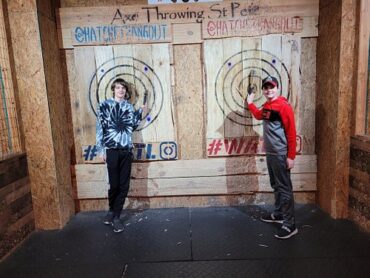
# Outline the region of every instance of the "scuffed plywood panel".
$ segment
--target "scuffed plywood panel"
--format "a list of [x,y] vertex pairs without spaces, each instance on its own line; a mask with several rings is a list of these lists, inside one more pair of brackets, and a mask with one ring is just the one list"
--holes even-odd
[[34,197],[33,202],[36,224],[37,227],[50,228],[60,227],[60,211],[58,205],[58,197],[56,169],[51,127],[44,68],[42,55],[40,47],[41,41],[34,38],[40,38],[39,30],[34,27],[39,25],[35,12],[28,13],[22,13],[22,21],[12,13],[9,17],[12,37],[12,44],[14,52],[15,68],[17,72],[17,82],[24,130],[26,150],[28,158],[29,172],[31,180],[31,190]]
[[144,104],[144,95],[147,95],[147,109],[143,115],[142,123],[134,133],[134,142],[139,143],[174,141],[175,135],[173,117],[173,107],[171,94],[169,48],[168,44],[158,44],[156,45],[136,45],[81,47],[74,49],[75,65],[78,90],[71,91],[73,100],[72,109],[74,125],[76,146],[78,150],[76,160],[81,161],[81,150],[83,146],[95,145],[96,137],[96,114],[99,103],[113,96],[111,89],[111,85],[116,78],[123,78],[128,82],[132,93],[130,101],[137,110]]
[[[210,139],[221,138],[239,138],[245,136],[262,136],[261,122],[253,119],[246,107],[245,99],[248,86],[253,84],[257,89],[255,101],[256,107],[261,107],[266,100],[261,91],[261,80],[268,75],[275,76],[279,82],[279,94],[287,98],[294,108],[297,126],[299,129],[302,119],[300,118],[301,92],[300,57],[301,53],[300,38],[292,36],[271,35],[263,37],[260,41],[257,37],[241,39],[237,38],[207,41],[204,43],[205,63],[205,68],[207,79],[207,130],[206,137]],[[312,95],[306,97],[305,101],[313,101]]]
[[189,24],[173,24],[172,26],[173,38],[172,44],[187,44],[198,43],[202,43],[201,26],[201,24],[197,23],[191,23]]
[[175,87],[174,91],[177,116],[176,121],[178,140],[181,144],[180,154],[181,159],[198,159],[203,158],[204,150],[204,125],[203,88],[201,54],[201,45],[183,45],[179,46],[174,46],[175,74]]
[[[257,192],[273,192],[273,189],[271,188],[268,175],[255,175],[222,176],[181,178],[165,179],[146,179],[132,180],[129,195],[139,197],[173,196],[190,195],[202,195],[243,194]],[[106,181],[94,181],[84,182],[80,181],[78,185],[78,199],[95,198],[107,198],[109,186]],[[291,175],[294,191],[316,191],[316,173],[311,173],[305,174],[301,173]]]
[[[149,178],[153,179],[166,178],[187,177],[188,178],[194,177],[215,176],[240,175],[245,174],[258,174],[267,175],[268,173],[265,157],[246,156],[244,157],[220,158],[189,160],[166,161],[164,162],[160,161],[148,163],[133,163],[131,176],[135,179],[145,179]],[[76,165],[76,181],[107,181],[107,172],[106,165],[102,164],[98,165],[87,164],[83,165]],[[316,173],[316,155],[303,155],[296,157],[295,166],[292,170],[293,174],[304,173]]]
[[315,123],[316,97],[316,52],[317,38],[308,38],[306,39],[302,39],[301,64],[301,84],[302,92],[301,96],[300,103],[301,108],[298,115],[296,115],[300,120],[301,124],[297,132],[297,133],[301,135],[303,140],[302,144],[304,147],[302,153],[305,154],[315,154]]
[[[132,173],[132,184],[129,196],[144,197],[188,195],[231,194],[253,194],[257,192],[271,192],[266,162],[264,157],[235,157],[233,158],[223,158],[191,160],[183,160],[163,162],[141,163],[134,163]],[[89,198],[106,198],[109,186],[107,182],[106,165],[76,165],[76,177],[78,192],[78,197],[82,199]],[[314,191],[316,188],[316,156],[298,156],[296,160],[296,166],[292,172],[292,179],[295,191]]]

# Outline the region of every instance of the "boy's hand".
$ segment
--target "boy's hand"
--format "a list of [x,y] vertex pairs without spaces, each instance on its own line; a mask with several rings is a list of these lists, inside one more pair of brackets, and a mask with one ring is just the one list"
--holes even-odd
[[294,160],[289,158],[287,158],[287,169],[292,169],[294,166]]
[[147,104],[143,105],[139,108],[141,108],[143,112],[141,113],[146,114],[147,110],[147,105],[145,105]]
[[105,163],[106,161],[106,155],[105,154],[101,154],[100,157]]
[[255,94],[257,89],[256,85],[254,84],[250,84],[247,89],[247,91],[248,95],[253,94]]
[[247,102],[248,104],[252,104],[255,96],[256,91],[256,87],[253,83],[253,85],[249,85],[247,89]]
[[247,102],[248,104],[252,104],[255,96],[255,93],[253,92],[249,94],[248,94],[247,98]]

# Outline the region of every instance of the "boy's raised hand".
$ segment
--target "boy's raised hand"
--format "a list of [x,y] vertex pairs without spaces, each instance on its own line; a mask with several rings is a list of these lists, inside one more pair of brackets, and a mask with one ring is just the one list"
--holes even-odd
[[256,90],[255,86],[251,85],[249,85],[247,89],[247,103],[249,104],[253,103],[253,102],[255,95]]
[[145,114],[146,114],[148,108],[146,104],[142,105],[140,108],[142,109],[142,113]]
[[252,104],[255,96],[255,93],[253,92],[251,93],[249,94],[248,92],[247,101],[248,104]]

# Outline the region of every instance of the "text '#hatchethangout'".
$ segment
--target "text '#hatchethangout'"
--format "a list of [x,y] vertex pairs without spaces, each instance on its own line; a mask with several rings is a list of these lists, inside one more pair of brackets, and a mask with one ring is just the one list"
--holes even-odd
[[148,41],[164,41],[169,39],[169,28],[167,24],[136,24],[134,25],[116,25],[96,26],[74,27],[73,34],[75,43],[80,44],[110,43],[119,43],[133,41],[141,41],[139,40]]

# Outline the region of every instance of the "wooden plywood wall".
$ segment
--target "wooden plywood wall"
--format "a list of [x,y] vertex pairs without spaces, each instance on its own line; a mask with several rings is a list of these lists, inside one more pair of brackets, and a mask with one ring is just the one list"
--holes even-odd
[[[254,192],[272,192],[269,182],[268,174],[265,157],[247,157],[219,158],[194,160],[184,160],[160,162],[142,163],[136,163],[133,167],[131,187],[129,195],[133,197],[147,197],[193,195],[225,195],[246,194]],[[106,170],[106,166],[102,164],[96,165],[86,164],[76,165],[76,178],[78,186],[78,197],[82,199],[90,199],[107,197],[108,188]],[[294,190],[298,192],[305,192],[314,191],[316,187],[316,159],[315,155],[297,156],[296,166],[292,172],[292,179],[294,186]]]
[[[262,121],[257,121],[253,119],[245,104],[247,89],[250,83],[256,85],[257,89],[255,104],[260,108],[265,101],[261,88],[261,81],[268,75],[276,76],[280,84],[279,89],[281,95],[286,97],[292,105],[296,114],[300,112],[301,91],[300,72],[301,38],[287,35],[270,35],[265,37],[247,38],[235,38],[211,40],[204,41],[205,69],[207,76],[207,138],[221,138],[251,136],[262,136]],[[296,122],[299,135],[301,122],[299,117]]]
[[74,49],[74,56],[68,56],[70,67],[74,67],[78,78],[73,84],[76,88],[72,91],[71,102],[73,103],[72,110],[73,120],[75,124],[75,143],[79,156],[75,158],[79,163],[84,155],[80,152],[82,148],[86,150],[85,146],[95,146],[95,136],[96,114],[98,104],[104,100],[112,97],[111,85],[116,77],[124,78],[129,83],[132,94],[131,101],[137,110],[143,103],[144,97],[147,93],[148,110],[144,116],[142,123],[134,135],[134,143],[141,143],[175,141],[175,127],[173,117],[173,106],[171,92],[170,59],[169,44],[154,44],[152,45],[130,45],[108,46],[82,47]]
[[182,142],[179,155],[182,159],[200,159],[204,157],[205,143],[204,110],[203,83],[202,59],[201,44],[192,44],[190,45],[177,45],[173,47],[174,59],[173,69],[175,82],[174,93],[176,112],[177,134],[178,142]]
[[[292,176],[295,192],[309,196],[300,200],[311,200],[316,188],[316,167],[314,123],[315,103],[315,64],[317,27],[313,23],[317,21],[318,3],[310,1],[288,4],[278,1],[267,10],[265,1],[258,1],[261,13],[245,16],[254,21],[270,17],[275,22],[283,16],[297,16],[301,21],[298,29],[289,29],[289,35],[276,25],[275,29],[263,28],[256,33],[247,33],[243,30],[231,32],[220,27],[215,36],[205,35],[205,30],[209,31],[210,21],[197,22],[197,18],[168,20],[161,22],[171,30],[170,41],[141,41],[113,42],[109,45],[79,45],[72,37],[77,26],[102,24],[103,16],[121,9],[109,7],[99,8],[60,9],[59,35],[62,48],[66,48],[66,59],[68,72],[76,155],[75,176],[78,200],[106,198],[107,189],[105,166],[94,154],[95,135],[95,114],[98,103],[111,96],[110,85],[115,77],[124,77],[131,85],[133,93],[132,102],[138,109],[147,93],[149,110],[134,137],[136,145],[132,184],[130,196],[138,199],[185,196],[235,196],[271,192],[263,154],[261,123],[253,119],[245,107],[246,88],[252,81],[260,92],[260,82],[268,73],[276,76],[281,84],[281,95],[287,97],[292,104],[296,115],[298,151],[297,164]],[[211,13],[217,7],[203,4],[195,5],[160,5],[168,13],[189,9]],[[133,10],[140,11],[144,6],[128,6],[123,9],[128,14]],[[260,107],[265,100],[259,92],[255,103]],[[138,11],[136,24],[146,24]],[[225,1],[221,5],[229,9],[233,2]],[[227,17],[221,19],[221,26],[227,21]],[[216,153],[214,146],[218,144],[220,149]],[[96,207],[84,202],[84,207]],[[155,24],[162,23],[154,19]]]

